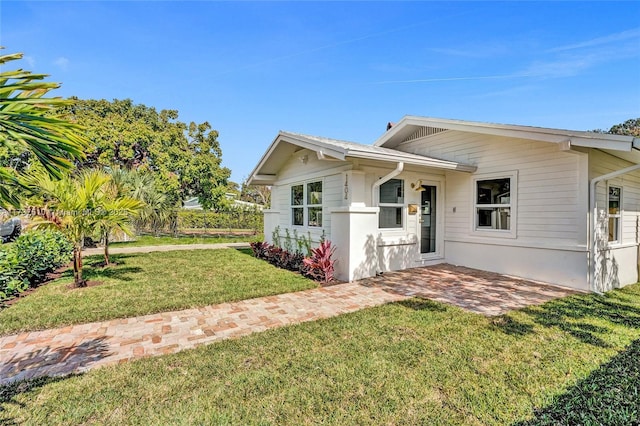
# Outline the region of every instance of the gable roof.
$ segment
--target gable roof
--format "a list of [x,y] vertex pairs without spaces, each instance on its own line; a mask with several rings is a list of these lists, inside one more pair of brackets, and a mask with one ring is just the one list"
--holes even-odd
[[557,129],[528,126],[491,123],[413,116],[405,116],[396,124],[387,130],[373,145],[382,147],[393,148],[415,135],[427,136],[450,130],[541,141],[582,147],[625,152],[631,152],[635,149],[640,151],[640,139],[632,136],[616,135],[583,131]]
[[402,161],[406,164],[467,172],[475,172],[475,166],[408,153],[379,146],[367,145],[346,141],[283,131],[280,131],[251,174],[249,180],[249,184],[269,184],[273,183],[279,170],[294,153],[302,149],[306,149],[316,152],[319,159],[347,161],[348,158],[354,158],[374,160],[397,163]]

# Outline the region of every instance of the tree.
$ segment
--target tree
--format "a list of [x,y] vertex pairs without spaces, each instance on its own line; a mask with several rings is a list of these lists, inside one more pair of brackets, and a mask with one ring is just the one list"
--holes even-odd
[[[56,108],[72,106],[74,100],[44,97],[50,91],[60,87],[59,83],[41,81],[48,76],[18,69],[0,72],[0,157],[12,156],[25,161],[27,152],[34,156],[50,176],[59,178],[73,166],[72,159],[81,159],[88,142],[82,134],[82,127],[63,118],[56,112]],[[17,205],[18,201],[15,192],[20,185],[20,177],[24,176],[23,168],[24,164],[18,163],[0,166],[0,205]],[[0,66],[22,58],[23,54],[18,53],[0,56]]]
[[178,112],[174,110],[164,110],[157,112],[154,108],[134,104],[130,99],[109,101],[103,100],[77,100],[76,105],[65,107],[62,111],[69,118],[77,121],[87,127],[91,144],[85,160],[79,163],[80,168],[107,167],[149,172],[173,205],[177,204],[190,197],[197,196],[201,204],[207,208],[219,209],[226,202],[224,194],[231,171],[221,165],[222,152],[218,140],[218,133],[207,123],[197,124],[192,122],[188,125],[178,120]]
[[240,200],[260,204],[266,206],[270,206],[271,198],[271,187],[264,185],[248,185],[245,180],[242,185],[241,189],[241,193]]
[[640,137],[640,118],[633,119],[629,119],[622,123],[612,126],[608,133],[619,135],[628,135],[636,137]]
[[98,195],[99,199],[100,208],[95,211],[95,232],[98,233],[103,242],[105,264],[107,267],[110,263],[109,252],[109,246],[110,236],[115,233],[125,234],[130,236],[134,234],[132,227],[133,216],[137,215],[143,208],[144,204],[142,201],[133,198],[128,195],[128,190],[125,181],[116,181],[112,176],[109,182],[101,191]]
[[[131,214],[135,213],[140,204],[126,197],[114,198],[111,177],[104,172],[97,170],[85,170],[77,176],[66,176],[59,180],[50,179],[45,175],[31,177],[32,189],[42,197],[42,206],[29,209],[32,213],[42,217],[61,230],[73,245],[73,256],[74,286],[79,287],[86,286],[86,282],[83,278],[83,266],[81,253],[84,237],[93,234],[98,226],[109,227],[126,227]],[[108,256],[108,248],[105,255]]]

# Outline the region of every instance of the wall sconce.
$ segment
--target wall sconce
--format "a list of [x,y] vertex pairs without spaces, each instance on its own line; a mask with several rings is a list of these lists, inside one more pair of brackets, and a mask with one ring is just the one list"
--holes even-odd
[[410,186],[414,191],[419,192],[423,191],[426,189],[422,187],[422,180],[418,180],[418,181],[411,183]]
[[307,164],[308,160],[308,155],[304,154],[306,155],[304,155],[300,157],[299,156],[300,161],[304,164]]

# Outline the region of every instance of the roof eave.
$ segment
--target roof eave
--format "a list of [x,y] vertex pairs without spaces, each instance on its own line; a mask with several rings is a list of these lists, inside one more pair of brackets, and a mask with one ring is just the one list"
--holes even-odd
[[472,173],[478,170],[476,166],[453,162],[425,158],[425,159],[416,158],[399,155],[391,156],[380,153],[380,154],[356,151],[349,151],[348,156],[353,158],[374,160],[394,163],[401,162],[412,165],[448,170]]

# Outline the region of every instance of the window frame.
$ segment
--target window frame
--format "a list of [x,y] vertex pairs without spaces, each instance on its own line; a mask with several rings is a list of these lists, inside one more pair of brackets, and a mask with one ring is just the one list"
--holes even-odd
[[[291,227],[302,229],[323,229],[324,225],[323,214],[324,210],[324,206],[323,202],[324,198],[324,193],[325,184],[324,179],[312,179],[293,183],[289,185],[289,206],[290,218],[289,222]],[[310,196],[309,185],[320,183],[320,203],[311,203]],[[310,225],[310,217],[311,219],[310,209],[319,210],[321,225]],[[302,198],[300,204],[294,204],[294,188],[302,185]],[[295,221],[296,216],[294,212],[297,209],[302,210],[302,224],[296,224]]]
[[[406,225],[405,210],[406,202],[406,198],[405,179],[392,178],[385,182],[379,185],[376,192],[377,204],[378,209],[379,207],[378,218],[378,229],[386,231],[401,231],[405,229]],[[402,182],[400,188],[402,192],[402,203],[388,203],[380,201],[381,197],[380,191],[381,191],[383,185],[384,185],[394,180]],[[382,211],[382,208],[393,208],[397,209],[400,208],[400,216],[401,222],[400,226],[388,227],[381,227],[380,219],[380,215]]]
[[[472,207],[471,214],[471,233],[474,235],[495,238],[517,238],[518,172],[516,171],[499,172],[482,174],[473,176],[471,193],[473,198],[471,203]],[[502,179],[509,179],[509,203],[491,204],[478,204],[478,183],[484,181],[499,180]],[[479,227],[479,216],[478,211],[483,208],[489,209],[509,208],[510,225],[510,229],[495,229],[488,227]]]
[[[616,184],[607,184],[606,201],[606,216],[607,236],[610,237],[610,224],[612,219],[617,220],[617,226],[615,239],[607,241],[609,245],[613,246],[622,244],[623,235],[622,234],[622,230],[623,202],[623,186]],[[618,212],[613,214],[610,213],[610,196],[611,188],[615,188],[619,190]]]

